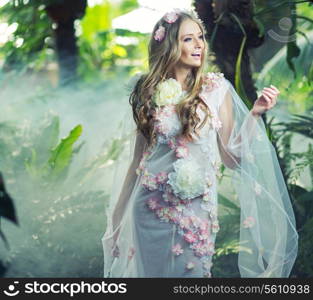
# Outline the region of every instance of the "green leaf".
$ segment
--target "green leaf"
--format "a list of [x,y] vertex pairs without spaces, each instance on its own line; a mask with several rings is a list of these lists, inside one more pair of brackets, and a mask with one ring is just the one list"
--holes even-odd
[[247,36],[244,28],[243,25],[240,20],[235,14],[231,13],[232,18],[236,21],[243,34],[243,37],[240,48],[237,58],[235,70],[236,70],[235,75],[235,85],[236,89],[246,105],[250,110],[252,108],[252,104],[249,99],[245,91],[245,89],[241,79],[241,68],[243,52],[247,38]]
[[69,164],[72,157],[73,151],[72,146],[73,148],[73,144],[77,141],[80,136],[82,132],[82,127],[81,125],[77,125],[70,133],[66,138],[62,139],[58,146],[53,150],[52,151],[50,159],[48,160],[48,164],[51,169],[51,174],[49,175],[55,178],[55,177],[60,175]]

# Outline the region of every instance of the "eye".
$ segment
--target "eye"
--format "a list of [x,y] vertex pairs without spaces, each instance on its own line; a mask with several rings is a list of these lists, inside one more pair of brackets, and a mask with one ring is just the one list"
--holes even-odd
[[184,39],[185,42],[188,41],[192,40],[190,39],[192,38],[188,37]]
[[200,35],[199,38],[202,39],[204,38],[203,35]]

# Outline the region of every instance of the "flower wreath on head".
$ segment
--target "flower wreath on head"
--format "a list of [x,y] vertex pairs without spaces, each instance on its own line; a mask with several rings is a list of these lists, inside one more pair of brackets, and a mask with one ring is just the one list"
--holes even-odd
[[[162,18],[166,23],[171,24],[176,22],[176,21],[179,17],[182,10],[178,9],[173,9],[175,10],[166,13]],[[166,29],[164,26],[160,25],[159,26],[157,30],[156,30],[154,35],[154,39],[159,42],[162,42],[164,38],[166,33]],[[203,23],[201,19],[198,16],[197,12],[193,9],[191,11],[200,22]]]
[[[172,23],[176,22],[176,21],[179,17],[179,12],[178,10],[174,10],[174,11],[169,12],[164,15],[163,18],[168,24],[172,24]],[[165,27],[161,25],[159,25],[158,29],[155,31],[154,38],[156,41],[160,42],[164,39],[165,35]]]

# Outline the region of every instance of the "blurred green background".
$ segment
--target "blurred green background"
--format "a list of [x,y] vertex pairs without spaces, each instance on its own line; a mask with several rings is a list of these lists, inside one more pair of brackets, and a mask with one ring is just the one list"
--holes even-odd
[[[278,103],[264,118],[271,141],[276,149],[295,212],[299,237],[299,254],[290,277],[313,277],[313,151],[312,147],[313,129],[313,94],[312,90],[313,68],[313,1],[257,0],[169,0],[165,1],[135,0],[0,0],[0,171],[2,175],[0,179],[0,276],[8,277],[103,277],[103,257],[101,241],[106,226],[105,209],[109,199],[114,167],[118,160],[123,160],[128,139],[121,135],[120,123],[127,109],[132,76],[147,70],[147,46],[154,23],[170,8],[194,8],[206,26],[210,50],[208,70],[221,71],[233,84],[245,102],[250,108],[262,87],[274,84],[281,92]],[[219,196],[219,210],[222,227],[217,240],[212,273],[214,277],[239,277],[236,260],[240,246],[237,241],[239,229],[235,225],[240,210],[228,199],[233,192],[229,190]]]

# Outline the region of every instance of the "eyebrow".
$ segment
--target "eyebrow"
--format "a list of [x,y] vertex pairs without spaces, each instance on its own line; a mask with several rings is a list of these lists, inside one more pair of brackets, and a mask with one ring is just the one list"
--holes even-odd
[[[184,37],[188,35],[194,35],[190,33],[191,34],[186,34],[181,37]],[[198,31],[198,34],[202,34],[201,30],[199,33]]]

